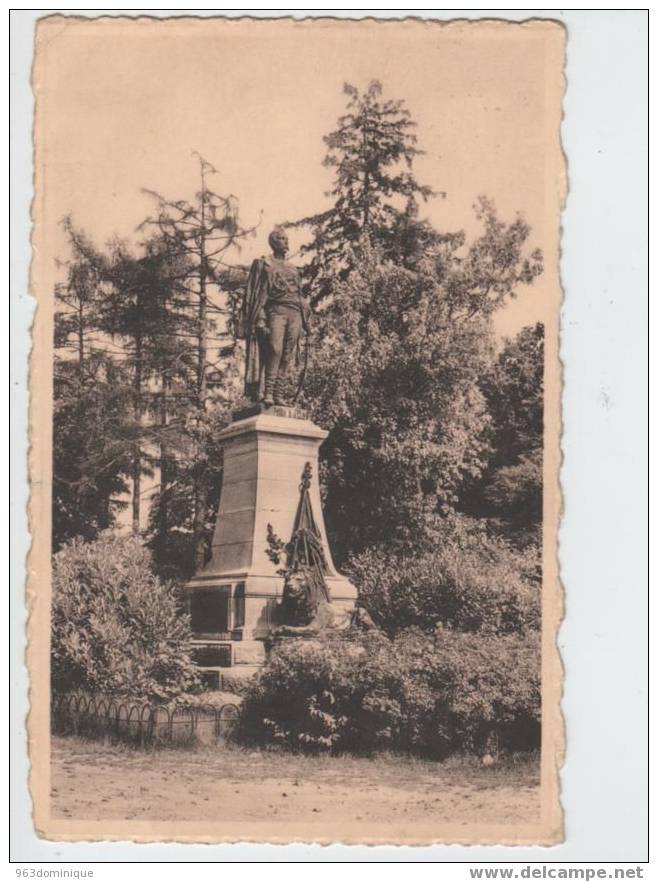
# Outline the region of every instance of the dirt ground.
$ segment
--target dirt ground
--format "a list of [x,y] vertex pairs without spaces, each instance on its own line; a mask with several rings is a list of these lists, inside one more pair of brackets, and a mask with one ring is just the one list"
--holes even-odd
[[278,752],[253,752],[230,746],[184,750],[165,749],[151,752],[70,737],[52,738],[52,817],[85,820],[128,819],[168,821],[222,820],[243,821],[299,821],[320,815],[323,820],[401,821],[434,820],[455,824],[532,822],[539,819],[539,776],[537,759],[509,760],[486,768],[476,759],[453,759],[442,763],[385,755],[374,758],[346,757],[300,757]]

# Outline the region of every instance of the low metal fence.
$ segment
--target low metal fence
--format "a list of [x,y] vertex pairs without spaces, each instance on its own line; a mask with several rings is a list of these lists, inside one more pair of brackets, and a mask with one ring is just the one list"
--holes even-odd
[[204,705],[175,708],[108,698],[97,698],[78,694],[52,695],[51,708],[51,731],[56,734],[74,734],[94,738],[108,738],[141,746],[156,745],[170,745],[211,744],[229,738],[234,731],[239,719],[239,708],[235,704],[227,703],[220,706]]

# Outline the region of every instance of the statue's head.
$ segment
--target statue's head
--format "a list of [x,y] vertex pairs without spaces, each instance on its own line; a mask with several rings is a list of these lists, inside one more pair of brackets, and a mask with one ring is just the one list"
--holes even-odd
[[287,232],[282,226],[276,226],[269,235],[268,240],[273,252],[276,257],[285,257],[289,249],[289,244]]

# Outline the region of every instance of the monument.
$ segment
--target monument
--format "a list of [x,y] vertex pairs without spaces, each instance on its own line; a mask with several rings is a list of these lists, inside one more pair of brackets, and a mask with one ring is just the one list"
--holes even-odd
[[323,517],[318,476],[318,450],[328,433],[308,419],[305,412],[294,406],[303,382],[303,372],[291,391],[291,373],[303,331],[308,335],[311,310],[303,297],[298,269],[286,260],[289,243],[284,229],[276,228],[269,237],[272,255],[253,261],[246,289],[239,333],[246,341],[245,390],[253,405],[235,415],[235,420],[220,433],[224,457],[221,495],[209,562],[186,584],[192,621],[194,655],[208,686],[220,685],[220,674],[246,676],[263,664],[269,643],[281,635],[316,633],[323,628],[340,628],[349,623],[357,595],[355,587],[337,571],[332,558]]

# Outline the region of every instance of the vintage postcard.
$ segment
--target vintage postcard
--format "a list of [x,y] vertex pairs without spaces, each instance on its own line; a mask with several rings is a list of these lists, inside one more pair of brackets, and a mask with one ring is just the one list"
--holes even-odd
[[560,444],[560,217],[568,185],[560,137],[567,31],[557,22],[207,18],[43,16],[36,27],[33,85],[36,100],[32,288],[37,304],[31,365],[31,549],[28,578],[31,790],[38,835],[53,840],[409,844],[556,844],[563,838],[559,780],[565,742],[560,705],[563,676],[556,641],[563,608],[557,560]]

